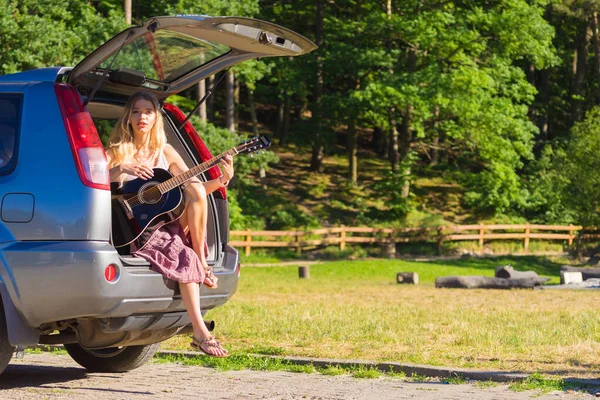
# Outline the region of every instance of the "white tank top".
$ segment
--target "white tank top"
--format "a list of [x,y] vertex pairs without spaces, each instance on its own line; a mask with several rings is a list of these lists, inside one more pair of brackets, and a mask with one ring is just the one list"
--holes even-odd
[[[169,164],[164,155],[164,151],[161,151],[158,156],[155,163],[152,167],[155,168],[161,168],[165,170],[169,171]],[[125,175],[125,177],[124,181],[130,181],[135,179],[138,178],[137,176],[124,173],[117,176],[113,178],[111,175],[111,182],[120,182],[120,179],[121,175]]]

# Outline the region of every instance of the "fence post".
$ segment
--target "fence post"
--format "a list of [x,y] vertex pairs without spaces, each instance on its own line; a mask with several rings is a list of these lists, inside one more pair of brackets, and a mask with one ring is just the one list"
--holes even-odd
[[346,242],[345,243],[346,236],[345,225],[341,225],[340,238],[340,251],[341,251],[345,250],[345,246]]
[[484,241],[484,224],[480,224],[479,233],[479,247],[483,247]]
[[527,223],[525,228],[525,232],[524,247],[525,251],[528,251],[529,249],[529,245],[530,239],[529,234],[530,236],[530,227],[528,223]]
[[304,233],[305,232],[299,232],[299,234],[297,236],[297,255],[300,256],[302,251],[302,240]]
[[251,252],[251,243],[252,239],[251,230],[248,230],[246,233],[246,238],[245,255],[248,256],[249,256]]
[[441,226],[439,226],[437,230],[438,235],[437,240],[437,247],[438,255],[442,255],[443,251],[443,242],[444,238],[443,233],[443,227]]
[[573,232],[573,225],[571,224],[569,224],[569,236],[568,243],[569,247],[572,246],[573,242],[574,235]]

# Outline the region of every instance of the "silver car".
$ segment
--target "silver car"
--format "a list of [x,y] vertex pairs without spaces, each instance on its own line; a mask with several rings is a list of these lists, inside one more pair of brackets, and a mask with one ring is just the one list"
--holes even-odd
[[[114,247],[111,238],[111,194],[107,180],[105,155],[96,128],[100,120],[114,121],[120,116],[127,98],[138,90],[151,92],[161,101],[234,64],[259,57],[303,55],[317,47],[301,35],[271,23],[248,18],[182,15],[171,17],[156,17],[116,35],[73,68],[61,67],[38,69],[0,77],[0,298],[0,373],[5,369],[14,351],[41,344],[63,344],[74,360],[89,370],[114,372],[131,370],[144,364],[158,348],[158,343],[178,334],[190,332],[190,323],[176,285],[150,269],[146,262]],[[236,292],[240,273],[239,253],[228,244],[229,224],[226,191],[222,189],[210,195],[208,229],[209,261],[219,278],[219,289],[201,291],[203,311],[222,305]],[[209,159],[212,155],[189,123],[179,129],[186,116],[176,107],[165,103],[163,110],[168,140],[191,167]],[[215,178],[215,170],[203,173],[203,179]]]

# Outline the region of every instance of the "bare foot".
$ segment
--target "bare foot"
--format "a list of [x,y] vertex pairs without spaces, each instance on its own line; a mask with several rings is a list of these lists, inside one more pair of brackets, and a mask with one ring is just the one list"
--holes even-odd
[[205,278],[203,284],[207,287],[212,289],[216,289],[218,286],[218,279],[214,274],[212,268],[207,266],[206,268],[205,266]]

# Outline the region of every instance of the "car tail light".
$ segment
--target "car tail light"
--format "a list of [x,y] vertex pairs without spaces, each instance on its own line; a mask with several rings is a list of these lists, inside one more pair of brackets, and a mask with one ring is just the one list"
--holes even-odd
[[105,270],[104,275],[106,280],[109,282],[113,282],[116,280],[117,276],[117,271],[115,265],[111,264],[105,268]]
[[237,276],[239,279],[241,272],[241,265],[238,261],[237,267],[236,265],[236,270]]
[[90,115],[84,108],[80,98],[75,88],[67,84],[61,83],[55,85],[55,90],[58,102],[78,173],[82,182],[87,186],[93,188],[106,190],[110,190],[108,167],[107,159],[102,144],[95,126]]

